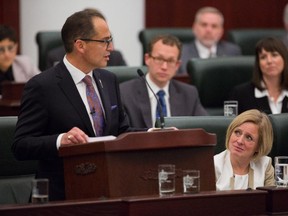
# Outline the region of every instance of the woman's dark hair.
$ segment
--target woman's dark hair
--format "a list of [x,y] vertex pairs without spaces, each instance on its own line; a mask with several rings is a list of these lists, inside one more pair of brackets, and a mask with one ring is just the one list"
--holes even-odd
[[4,40],[5,39],[9,39],[9,40],[14,42],[17,43],[17,36],[15,31],[12,27],[5,25],[0,25],[0,41]]
[[267,51],[268,52],[278,52],[281,56],[283,58],[284,64],[284,68],[281,75],[281,82],[280,84],[282,89],[288,89],[288,52],[287,48],[284,43],[280,39],[272,37],[268,37],[263,39],[262,39],[256,44],[255,53],[255,64],[253,73],[252,82],[260,91],[264,90],[263,85],[262,87],[261,83],[263,80],[263,75],[260,66],[260,59],[259,57],[263,50]]

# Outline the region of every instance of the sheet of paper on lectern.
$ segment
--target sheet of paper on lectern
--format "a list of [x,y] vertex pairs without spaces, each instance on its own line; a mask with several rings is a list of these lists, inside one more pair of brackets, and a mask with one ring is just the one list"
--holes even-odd
[[116,136],[109,135],[109,136],[94,137],[88,137],[88,143],[97,142],[103,141],[107,141],[116,139]]

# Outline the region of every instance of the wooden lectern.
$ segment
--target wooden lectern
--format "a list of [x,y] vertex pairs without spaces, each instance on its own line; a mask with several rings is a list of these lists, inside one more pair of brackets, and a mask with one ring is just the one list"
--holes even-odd
[[213,158],[216,141],[216,135],[207,133],[202,129],[184,129],[169,131],[164,130],[152,132],[137,132],[122,134],[114,140],[83,144],[81,145],[72,145],[61,147],[59,151],[60,156],[63,157],[64,165],[65,185],[66,199],[97,198],[112,198],[145,195],[158,195],[158,164],[172,163],[176,165],[176,193],[182,193],[182,169],[196,169],[200,170],[200,190],[203,191],[215,190],[215,175]]

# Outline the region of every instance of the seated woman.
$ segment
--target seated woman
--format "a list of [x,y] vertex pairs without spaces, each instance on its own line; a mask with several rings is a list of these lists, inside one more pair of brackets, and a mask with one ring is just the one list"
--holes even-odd
[[[0,84],[5,81],[26,82],[32,77],[40,72],[38,68],[32,64],[30,58],[26,56],[21,55],[17,55],[18,44],[15,30],[8,26],[4,25],[0,25]],[[1,93],[1,87],[0,89],[0,95]]]
[[226,135],[226,150],[214,156],[214,162],[216,178],[216,190],[228,190],[249,189],[247,188],[255,189],[262,186],[275,186],[274,169],[272,165],[272,161],[270,157],[266,156],[271,151],[273,140],[273,131],[271,123],[267,115],[255,109],[254,109],[243,112],[235,118],[228,127]]
[[235,87],[232,91],[230,99],[238,101],[238,113],[241,113],[246,110],[253,109],[257,109],[269,114],[288,113],[288,51],[286,47],[280,39],[268,37],[261,40],[257,43],[255,53],[256,54],[255,63],[252,79],[249,83],[245,83]]

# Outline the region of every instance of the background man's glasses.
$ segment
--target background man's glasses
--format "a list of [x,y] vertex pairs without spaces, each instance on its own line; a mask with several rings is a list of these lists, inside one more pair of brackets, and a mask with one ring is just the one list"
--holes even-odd
[[172,67],[176,65],[177,61],[178,60],[171,59],[167,60],[160,57],[155,57],[151,55],[150,56],[154,61],[156,64],[161,65],[165,62],[167,63],[167,66]]
[[4,54],[6,52],[10,52],[10,53],[15,51],[16,45],[15,44],[13,45],[5,46],[1,46],[0,49],[0,54]]
[[91,42],[93,42],[106,43],[107,44],[106,49],[108,48],[111,42],[113,42],[113,38],[111,36],[109,39],[105,39],[101,40],[93,39],[79,38],[79,40]]

